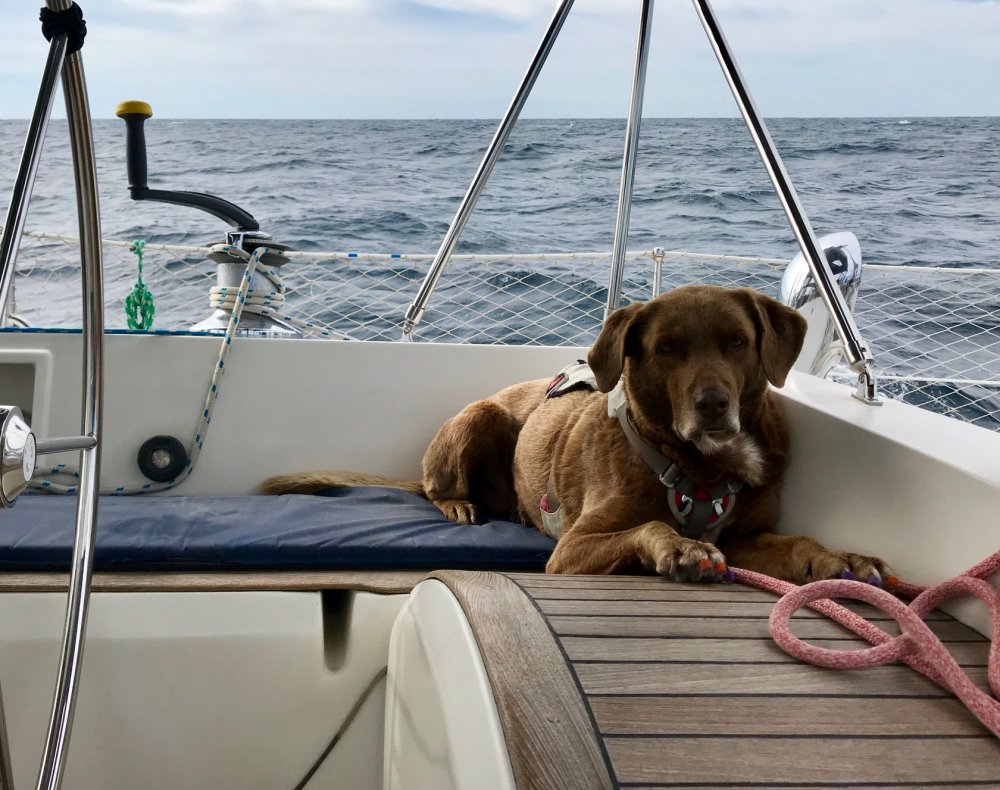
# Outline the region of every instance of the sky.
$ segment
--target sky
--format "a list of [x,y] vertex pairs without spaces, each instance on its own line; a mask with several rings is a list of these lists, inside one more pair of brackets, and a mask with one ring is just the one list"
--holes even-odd
[[[149,100],[158,118],[498,118],[506,108],[556,7],[556,0],[81,0],[89,31],[83,52],[93,116],[107,119],[121,99]],[[1000,0],[715,0],[713,5],[761,112],[767,117],[1000,115]],[[640,0],[577,0],[522,117],[624,117],[627,113]],[[644,111],[646,117],[711,117],[736,115],[735,106],[689,0],[656,0]],[[31,114],[47,50],[37,19],[38,2],[0,0],[0,118],[26,118]]]

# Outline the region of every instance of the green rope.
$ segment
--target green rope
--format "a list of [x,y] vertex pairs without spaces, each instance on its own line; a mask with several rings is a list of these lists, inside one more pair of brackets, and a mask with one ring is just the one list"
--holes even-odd
[[143,249],[145,244],[145,240],[135,240],[129,249],[137,256],[138,270],[137,282],[130,293],[125,297],[124,304],[127,325],[130,330],[148,330],[152,328],[155,311],[155,306],[153,296],[142,281],[143,265]]

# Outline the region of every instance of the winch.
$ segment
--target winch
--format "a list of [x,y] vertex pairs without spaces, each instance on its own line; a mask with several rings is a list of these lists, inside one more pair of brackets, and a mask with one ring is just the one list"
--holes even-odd
[[[246,210],[226,200],[210,194],[199,192],[150,189],[147,183],[147,160],[144,122],[154,114],[148,102],[131,100],[119,102],[114,113],[126,123],[126,160],[130,195],[133,200],[147,200],[168,203],[202,210],[222,220],[232,227],[226,234],[224,243],[213,247],[207,257],[216,264],[217,285],[213,292],[213,314],[191,327],[192,331],[224,333],[227,328],[232,311],[225,302],[224,295],[237,289],[247,268],[246,260],[224,251],[227,245],[250,254],[259,247],[267,247],[270,251],[261,256],[259,263],[268,268],[279,268],[289,260],[282,252],[291,248],[274,240],[271,235],[261,231],[258,221]],[[301,331],[290,323],[271,316],[247,312],[241,318],[238,334],[299,335]],[[268,293],[274,290],[265,271],[254,273],[250,288],[257,293]]]

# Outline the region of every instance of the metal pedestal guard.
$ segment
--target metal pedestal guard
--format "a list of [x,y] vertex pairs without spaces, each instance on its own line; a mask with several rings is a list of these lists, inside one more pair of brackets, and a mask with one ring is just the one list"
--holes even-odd
[[[874,361],[858,330],[851,313],[830,271],[816,237],[767,129],[755,105],[708,0],[692,0],[762,160],[775,188],[798,243],[818,284],[823,301],[835,324],[849,365],[859,375],[859,386],[854,396],[869,404],[878,404]],[[412,331],[420,320],[479,195],[483,189],[535,81],[571,7],[573,0],[562,0],[525,76],[467,192],[426,277],[404,320],[403,339],[410,340]],[[622,282],[637,148],[654,0],[642,0],[641,14],[615,232],[614,248],[605,317],[618,307]],[[658,276],[653,293],[659,293]]]
[[[103,405],[103,303],[102,256],[98,194],[91,122],[81,57],[79,51],[66,55],[67,33],[57,33],[52,40],[46,71],[31,123],[4,233],[0,262],[0,307],[4,304],[13,268],[15,254],[51,108],[55,73],[61,70],[73,160],[80,233],[83,304],[83,407],[81,436],[38,442],[39,451],[56,452],[81,448],[79,496],[66,619],[52,711],[36,788],[60,787],[76,699],[87,618],[92,569],[97,506],[100,451],[99,439]],[[12,788],[12,773],[0,700],[0,778],[4,790]],[[58,12],[69,10],[71,0],[47,0],[48,9]],[[21,445],[22,472],[26,466],[29,439]]]
[[16,254],[27,214],[28,205],[34,182],[43,141],[45,136],[54,99],[56,82],[63,66],[67,44],[66,35],[54,37],[51,42],[42,82],[30,122],[22,155],[16,176],[6,220],[0,234],[0,317],[6,316],[6,310],[12,286]]
[[745,83],[736,61],[722,31],[709,0],[692,0],[696,10],[767,172],[774,186],[797,241],[813,273],[825,304],[836,324],[848,363],[853,371],[859,375],[859,389],[854,395],[865,402],[877,403],[877,390],[873,370],[874,362],[830,270],[818,241],[766,126]]
[[[608,317],[619,305],[622,284],[633,188],[640,131],[647,65],[651,35],[651,29],[654,0],[642,0],[639,28],[635,59],[629,112],[628,116],[615,230],[611,272],[604,318]],[[658,288],[658,278],[653,288]]]
[[479,197],[485,186],[526,101],[573,4],[573,0],[561,0],[559,5],[519,87],[496,132],[426,276],[415,299],[406,312],[403,330],[403,340],[409,340],[412,330],[421,319],[426,306],[442,274]]
[[[90,114],[82,60],[78,51],[67,58],[63,70],[63,84],[73,158],[80,232],[83,303],[84,402],[81,435],[95,437],[95,446],[81,451],[80,486],[67,611],[60,663],[46,743],[39,774],[38,788],[55,788],[60,785],[76,698],[88,612],[99,488],[100,432],[103,408],[103,297],[102,254],[97,179]],[[50,9],[61,10],[69,6],[69,0],[47,0]]]
[[0,790],[13,790],[13,782],[12,767],[10,759],[10,753],[6,727],[6,721],[3,706],[2,693],[0,693]]

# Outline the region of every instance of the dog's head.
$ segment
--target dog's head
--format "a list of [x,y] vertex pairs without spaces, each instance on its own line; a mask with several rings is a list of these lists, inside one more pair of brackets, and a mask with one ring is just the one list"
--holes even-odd
[[716,286],[698,285],[679,288],[645,303],[637,303],[612,313],[587,357],[602,393],[613,389],[627,367],[626,386],[632,408],[661,432],[672,432],[683,441],[694,442],[703,452],[738,436],[742,420],[751,414],[766,390],[768,381],[781,387],[802,346],[806,328],[805,319],[794,310],[749,289],[732,290]]

